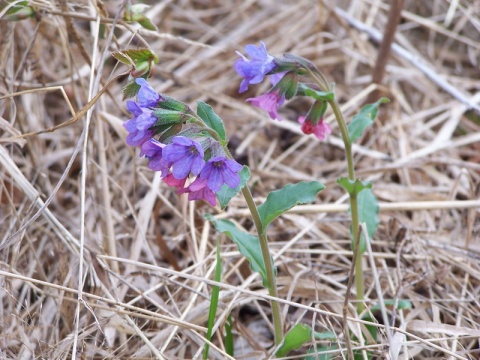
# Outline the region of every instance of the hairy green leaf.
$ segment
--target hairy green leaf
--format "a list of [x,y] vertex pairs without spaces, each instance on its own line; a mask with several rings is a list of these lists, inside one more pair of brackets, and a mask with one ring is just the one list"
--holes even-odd
[[291,350],[295,350],[304,344],[315,339],[320,340],[335,339],[335,334],[332,332],[314,332],[311,327],[305,324],[299,323],[292,328],[285,336],[283,343],[277,351],[276,354],[277,357],[285,357]]
[[258,209],[262,223],[262,231],[265,232],[268,226],[274,219],[282,214],[296,205],[308,203],[314,201],[318,193],[326,187],[319,182],[315,181],[309,182],[300,182],[296,184],[289,184],[279,190],[273,191],[269,193],[265,202],[258,207]]
[[388,103],[390,100],[384,97],[372,104],[368,104],[363,107],[362,108],[359,113],[354,116],[348,127],[349,136],[352,143],[361,137],[366,128],[372,124],[374,119],[377,114],[379,105],[383,103]]
[[208,127],[215,131],[223,142],[224,146],[226,142],[226,134],[223,122],[221,118],[215,113],[211,106],[201,101],[197,101],[197,113],[199,117],[203,120]]
[[[378,227],[379,223],[378,215],[379,211],[378,201],[370,188],[366,188],[361,191],[357,196],[358,208],[359,219],[359,223],[366,223],[367,231],[369,239],[372,240],[375,233]],[[360,246],[359,250],[363,253],[366,249],[365,239],[363,234],[361,234],[360,241]]]
[[263,258],[259,239],[255,236],[237,229],[234,223],[229,220],[218,220],[208,213],[205,218],[212,222],[217,230],[218,231],[227,235],[238,247],[241,254],[246,257],[250,264],[251,269],[261,275],[263,284],[266,288],[269,288],[269,284],[267,278],[266,267]]

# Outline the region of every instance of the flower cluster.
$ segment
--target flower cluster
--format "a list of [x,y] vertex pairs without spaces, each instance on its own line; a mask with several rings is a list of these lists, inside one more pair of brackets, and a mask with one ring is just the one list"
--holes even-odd
[[[251,104],[268,112],[269,115],[272,119],[283,120],[277,111],[286,101],[294,97],[299,91],[298,75],[304,70],[306,60],[290,55],[283,59],[276,58],[268,53],[265,45],[262,41],[259,47],[250,44],[245,47],[245,50],[250,59],[239,52],[236,53],[241,57],[235,63],[234,67],[237,72],[243,79],[240,85],[239,93],[241,93],[247,90],[249,84],[256,84],[261,82],[266,75],[270,75],[270,80],[272,84],[272,88],[266,93],[259,96],[247,99]],[[329,125],[323,121],[323,115],[326,109],[326,105],[323,110],[323,113],[318,114],[315,103],[307,116],[301,116],[297,119],[301,125],[302,131],[306,134],[314,134],[319,140],[323,140],[327,134],[332,133]]]
[[146,157],[149,161],[149,168],[160,173],[164,182],[170,186],[176,187],[178,194],[188,194],[188,200],[205,200],[215,207],[216,202],[216,194],[225,185],[231,188],[236,188],[240,183],[239,171],[243,168],[236,161],[228,158],[222,147],[217,141],[201,132],[202,128],[191,128],[181,131],[186,118],[193,117],[192,113],[186,105],[159,94],[143,78],[139,78],[135,80],[140,87],[137,96],[137,101],[127,101],[127,107],[134,117],[123,124],[129,133],[127,140],[128,145],[141,147],[140,156]]

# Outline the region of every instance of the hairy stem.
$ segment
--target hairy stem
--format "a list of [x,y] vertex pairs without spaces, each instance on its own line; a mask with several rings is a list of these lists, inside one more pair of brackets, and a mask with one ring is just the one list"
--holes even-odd
[[[260,216],[257,208],[254,202],[252,195],[248,186],[246,186],[242,189],[242,193],[247,203],[247,205],[252,215],[259,239],[263,258],[265,263],[269,295],[278,298],[278,293],[276,284],[276,280],[269,250],[267,237],[262,225]],[[272,315],[274,326],[275,344],[278,346],[283,339],[283,328],[279,304],[277,301],[272,300],[271,303]]]
[[[329,102],[338,124],[344,144],[348,170],[348,179],[355,182],[355,172],[353,160],[352,145],[348,131],[347,125],[336,99],[335,98]],[[364,309],[363,299],[364,301],[364,285],[362,259],[362,252],[357,250],[357,257],[352,261],[355,261],[355,278],[357,298],[357,309],[358,313],[362,312]],[[351,193],[350,198],[352,236],[354,243],[358,236],[359,221],[357,195],[356,193]],[[327,84],[325,78],[318,69],[308,69],[309,74],[320,88],[323,91],[328,92],[330,89]]]

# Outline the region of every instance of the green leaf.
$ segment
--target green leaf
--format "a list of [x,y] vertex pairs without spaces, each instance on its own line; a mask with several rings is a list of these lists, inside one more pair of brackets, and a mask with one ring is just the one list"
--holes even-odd
[[317,100],[332,101],[333,101],[335,96],[333,92],[327,92],[319,91],[306,87],[308,88],[305,88],[304,92],[306,96],[309,96]]
[[372,104],[368,104],[363,107],[362,108],[359,113],[354,116],[348,127],[349,136],[352,143],[362,136],[365,129],[373,123],[373,121],[377,114],[379,105],[383,103],[387,103],[391,101],[387,98],[383,97],[376,102]]
[[279,190],[273,191],[269,193],[265,202],[258,207],[258,209],[262,223],[262,231],[265,232],[268,226],[274,219],[282,214],[296,205],[308,203],[314,201],[318,193],[326,187],[319,182],[315,181],[309,182],[300,182],[296,184],[289,184]]
[[269,288],[269,284],[267,279],[266,268],[263,258],[259,239],[255,236],[237,229],[234,223],[229,220],[218,220],[208,213],[205,218],[212,222],[217,230],[218,231],[227,235],[238,247],[241,254],[246,257],[250,264],[251,269],[261,275],[263,284],[266,288]]
[[319,340],[334,339],[336,335],[332,332],[313,332],[312,328],[305,324],[299,323],[292,328],[285,336],[283,343],[277,351],[275,355],[278,357],[283,357],[287,355],[291,350],[296,350],[304,344],[312,340],[312,331],[314,338]]
[[226,135],[224,125],[221,119],[213,110],[211,106],[201,101],[197,101],[197,113],[200,118],[204,121],[206,125],[217,133],[220,139],[225,143],[221,145],[225,145],[226,139]]
[[225,342],[224,340],[225,349],[226,353],[232,357],[234,357],[234,343],[233,330],[232,332],[233,326],[233,319],[231,314],[229,314],[226,321],[224,326],[225,330]]
[[[217,284],[212,287],[212,292],[210,304],[209,313],[207,324],[207,332],[206,336],[207,340],[211,340],[212,336],[213,328],[215,321],[216,312],[217,312],[220,288]],[[220,248],[218,239],[217,238],[216,253],[216,266],[215,270],[214,279],[217,282],[221,282],[222,266],[220,254]],[[204,348],[203,359],[208,359],[209,348],[209,344],[207,343]]]
[[[375,233],[378,227],[379,223],[378,215],[379,211],[379,208],[377,200],[370,188],[366,188],[361,191],[357,196],[358,207],[359,223],[366,223],[367,231],[369,239],[372,240]],[[365,239],[363,234],[361,234],[360,241],[360,251],[363,253],[366,249]]]
[[373,187],[371,183],[367,181],[362,181],[358,179],[354,181],[344,177],[337,179],[337,183],[345,189],[349,194],[350,195],[354,195],[354,194],[358,195],[362,190]]
[[305,357],[304,360],[333,360],[338,358],[337,355],[340,352],[330,352],[335,350],[339,349],[338,345],[334,344],[330,344],[332,345],[324,346],[317,346],[317,348],[313,347],[308,351],[309,356]]
[[231,199],[244,187],[250,178],[251,174],[249,169],[247,166],[243,166],[243,169],[239,172],[240,180],[240,185],[233,189],[224,184],[220,190],[220,191],[216,193],[217,199],[219,200],[222,210],[226,207]]
[[[412,302],[409,300],[405,299],[401,299],[397,301],[397,304],[396,308],[397,310],[404,309],[411,309],[412,307]],[[388,300],[384,300],[384,306],[394,306],[396,301],[395,299],[386,299]],[[381,304],[376,304],[370,308],[370,312],[372,312],[377,311],[381,309]]]
[[142,27],[148,30],[155,31],[157,30],[156,26],[154,25],[148,17],[144,16],[137,20],[137,21]]
[[132,98],[136,96],[140,88],[140,85],[136,84],[134,80],[123,87],[122,91],[123,93],[123,100]]
[[[0,4],[0,12],[3,12],[2,20],[11,21],[18,21],[26,19],[30,17],[34,17],[35,13],[34,7],[29,6],[29,1],[18,1],[16,2],[11,0],[9,1],[4,1],[3,4]],[[8,8],[5,12],[5,10],[8,6]]]

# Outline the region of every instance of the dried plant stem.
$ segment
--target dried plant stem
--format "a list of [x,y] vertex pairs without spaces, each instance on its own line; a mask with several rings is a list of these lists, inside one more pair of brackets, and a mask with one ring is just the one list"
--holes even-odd
[[[267,288],[270,296],[278,299],[278,294],[274,272],[273,265],[270,254],[266,232],[263,228],[258,210],[254,202],[252,195],[247,185],[242,189],[242,193],[246,201],[251,213],[258,234],[262,252],[262,255],[265,263],[267,280],[268,284]],[[276,300],[271,300],[272,317],[274,324],[274,328],[275,344],[278,346],[283,339],[283,328],[279,304]]]

